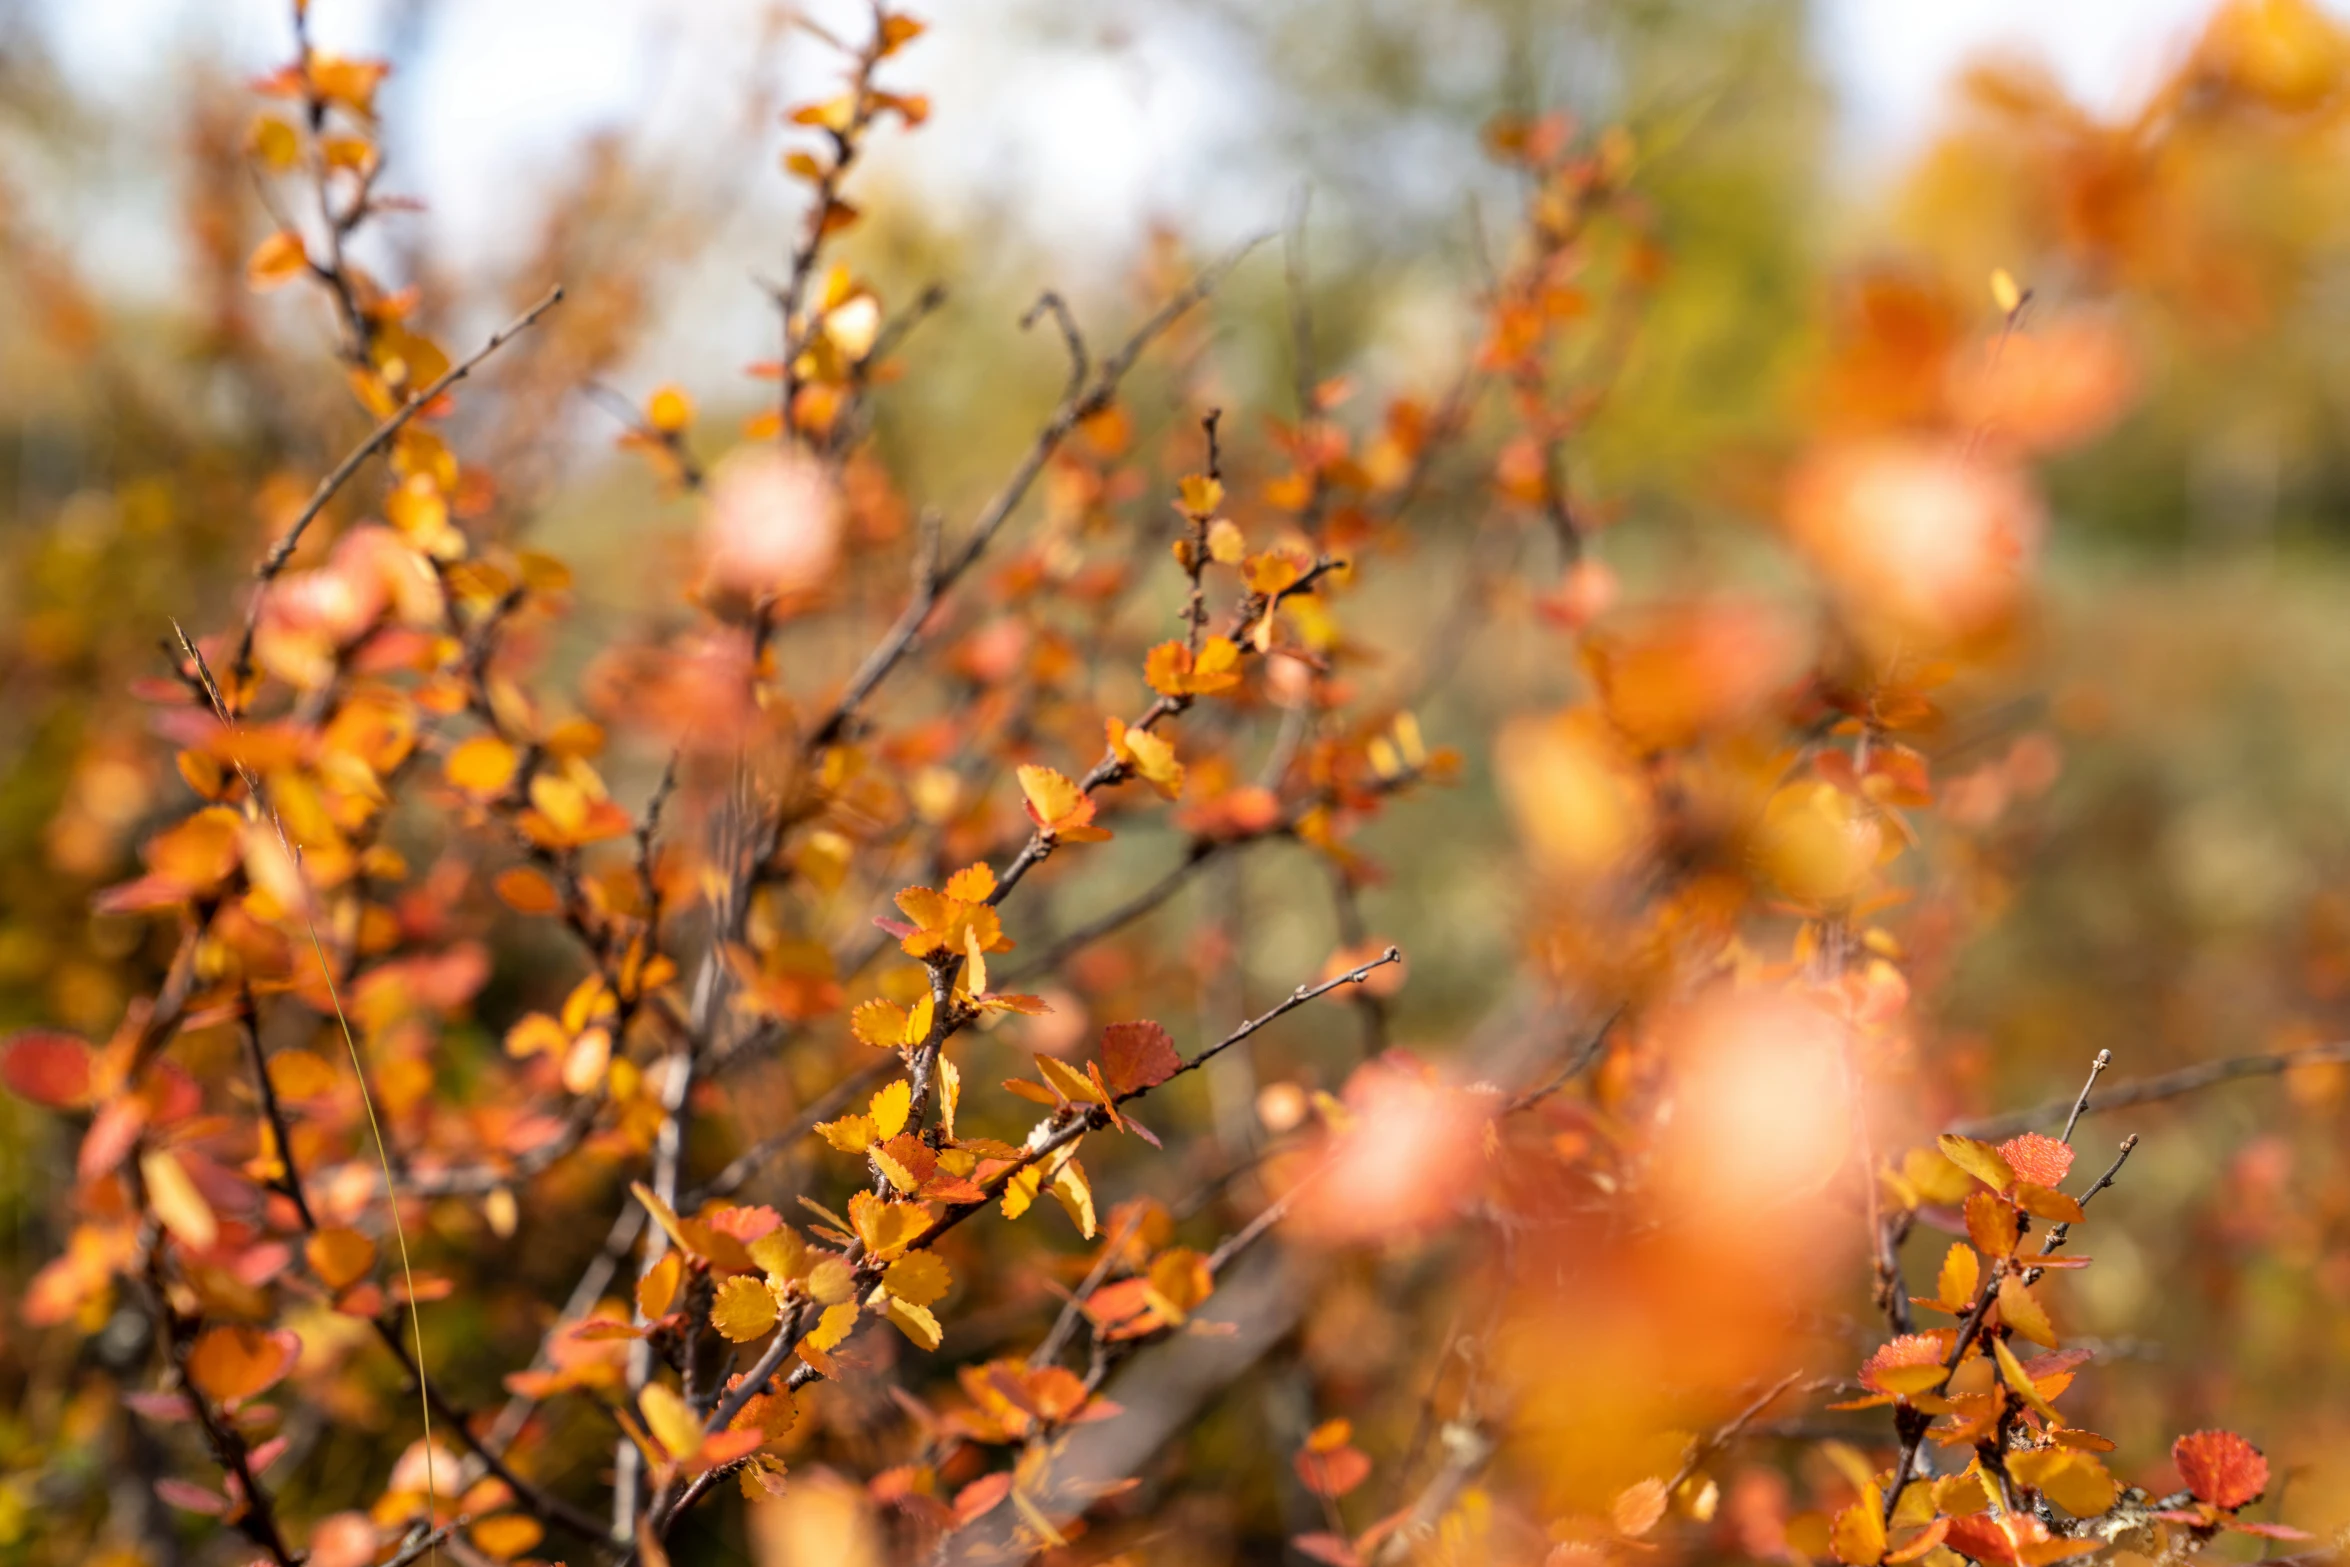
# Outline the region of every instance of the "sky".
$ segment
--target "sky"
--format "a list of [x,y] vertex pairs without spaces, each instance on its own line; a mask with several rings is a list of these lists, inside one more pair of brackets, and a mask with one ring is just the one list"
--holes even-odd
[[[1054,246],[1116,246],[1180,190],[1184,152],[1207,142],[1206,128],[1247,111],[1241,91],[1175,29],[1152,38],[1149,76],[1082,40],[1039,51],[1030,32],[996,25],[1020,0],[942,0],[916,8],[933,18],[932,71],[919,71],[953,133],[925,137],[918,170],[946,188],[967,184],[974,169],[1016,170],[1022,214]],[[765,0],[468,0],[438,9],[430,78],[405,84],[432,112],[412,144],[416,178],[455,233],[494,229],[510,211],[509,193],[598,124],[643,120],[647,103],[672,117],[707,107]],[[2042,56],[2090,104],[2115,103],[2146,83],[2208,8],[2210,0],[1815,0],[1814,50],[1838,96],[1846,163],[1863,177],[1893,165],[1930,132],[1952,71],[1985,50],[2019,49]],[[272,64],[285,50],[284,0],[102,0],[36,6],[61,62],[84,86],[125,99],[152,92],[182,43],[200,39],[238,63]],[[380,43],[387,7],[382,0],[317,0],[312,12],[322,41],[360,48]],[[1084,136],[1062,134],[1073,118],[1088,126]],[[851,8],[817,0],[818,15]]]
[[[1012,220],[1054,261],[1056,282],[1108,277],[1155,218],[1181,212],[1195,240],[1210,246],[1280,222],[1289,191],[1241,184],[1216,150],[1245,135],[1262,99],[1215,41],[1211,19],[1180,5],[1101,5],[1099,34],[1047,40],[1019,21],[1030,0],[914,0],[932,31],[906,59],[904,76],[935,99],[932,127],[881,153],[885,175],[909,179],[948,226],[979,233]],[[429,195],[439,252],[457,267],[497,266],[530,242],[529,199],[596,128],[615,126],[673,148],[736,131],[757,64],[742,48],[775,0],[438,0],[422,65],[386,90],[397,187]],[[2020,51],[2046,60],[2077,97],[2096,107],[2127,102],[2191,37],[2214,0],[1813,0],[1812,50],[1838,104],[1836,147],[1855,181],[1889,176],[1934,130],[1953,73],[1987,51]],[[289,47],[285,0],[26,0],[65,72],[103,107],[169,98],[176,66],[192,52],[258,71],[282,61]],[[152,261],[173,230],[167,207],[142,212],[110,192],[49,215],[97,273],[129,294],[169,287]],[[721,270],[748,314],[761,309],[742,275],[790,224],[783,180],[751,180]],[[380,50],[402,0],[312,0],[313,30],[323,45],[357,54]],[[787,92],[811,96],[834,68],[802,38],[782,53]],[[811,13],[861,37],[863,0],[806,0]],[[1122,48],[1102,48],[1106,35],[1138,18]]]

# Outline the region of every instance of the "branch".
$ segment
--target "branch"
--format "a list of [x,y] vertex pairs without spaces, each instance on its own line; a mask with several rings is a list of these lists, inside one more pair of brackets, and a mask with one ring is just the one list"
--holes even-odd
[[[2081,1113],[2091,1115],[2181,1097],[2239,1079],[2280,1075],[2303,1065],[2350,1062],[2350,1041],[2337,1041],[2293,1051],[2233,1057],[2119,1085],[2096,1095]],[[2052,1121],[2072,1108],[2076,1100],[2069,1096],[2014,1111],[1958,1123],[1950,1129],[1968,1136],[1988,1140],[1999,1139]]]
[[[811,730],[804,749],[811,754],[839,739],[859,707],[903,659],[935,604],[970,569],[1023,500],[1056,451],[1080,423],[1110,406],[1122,381],[1149,346],[1191,308],[1203,301],[1262,239],[1251,239],[1202,271],[1142,323],[1127,340],[1094,370],[1089,384],[1073,377],[1070,389],[995,497],[981,511],[964,542],[928,572],[918,573],[915,599],[868,657],[831,711]],[[1060,312],[1073,355],[1084,352],[1064,309]]]
[[[916,1249],[926,1249],[964,1220],[996,1201],[1015,1177],[1091,1132],[1110,1125],[1109,1108],[1095,1104],[1069,1114],[1069,1119],[1033,1142],[1021,1157],[990,1177],[979,1200],[949,1206],[939,1220],[915,1242]],[[1391,947],[1377,959],[1316,985],[1301,985],[1269,1011],[1247,1021],[1179,1066],[1166,1083],[1197,1069],[1280,1018],[1341,986],[1361,983],[1376,969],[1402,960],[1401,950]],[[751,1399],[764,1391],[796,1349],[796,1334],[779,1330],[764,1354],[718,1401],[705,1421],[705,1432],[721,1432]],[[658,1538],[713,1485],[717,1470],[698,1477],[665,1512],[657,1512],[650,1521]],[[852,1249],[851,1259],[859,1262],[859,1287],[867,1287],[879,1269]],[[803,1364],[792,1372],[787,1385],[795,1389],[817,1378],[813,1367]],[[1119,1106],[1144,1097],[1161,1083],[1113,1096]]]
[[256,572],[257,585],[251,600],[232,669],[239,692],[251,676],[253,648],[262,607],[270,584],[282,573],[310,524],[368,457],[385,445],[420,412],[463,379],[498,349],[532,325],[565,296],[559,284],[523,313],[493,334],[483,347],[410,398],[378,427],[319,483],[293,524],[266,555]]

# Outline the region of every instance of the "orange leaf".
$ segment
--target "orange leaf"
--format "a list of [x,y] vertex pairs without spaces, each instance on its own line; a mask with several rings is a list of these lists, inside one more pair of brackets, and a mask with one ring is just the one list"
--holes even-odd
[[248,260],[246,274],[249,285],[258,291],[277,287],[302,274],[310,266],[302,238],[291,230],[279,230],[262,241]]
[[500,899],[517,912],[532,915],[555,914],[561,908],[561,899],[552,883],[536,869],[515,865],[500,873],[495,880],[494,887]]
[[1928,1334],[1913,1334],[1899,1337],[1879,1348],[1860,1369],[1861,1382],[1879,1391],[1903,1396],[1930,1391],[1948,1378],[1944,1363],[1948,1351],[1941,1337]]
[[1997,1152],[2019,1181],[2050,1188],[2059,1186],[2069,1171],[2075,1157],[2074,1150],[2065,1143],[2040,1133],[2027,1132],[1998,1145]]
[[210,1327],[200,1335],[187,1354],[186,1373],[193,1386],[219,1404],[234,1405],[255,1396],[271,1387],[292,1368],[300,1350],[300,1339],[290,1330],[271,1331],[239,1324]]
[[1634,1483],[1616,1496],[1611,1509],[1612,1520],[1618,1533],[1635,1539],[1650,1533],[1663,1518],[1669,1497],[1665,1480],[1652,1476]]
[[1159,1085],[1173,1077],[1183,1064],[1166,1030],[1154,1021],[1109,1023],[1102,1031],[1102,1048],[1107,1084],[1113,1094],[1120,1096]]
[[1993,1193],[1977,1190],[1966,1199],[1964,1212],[1969,1235],[1975,1246],[1985,1257],[1995,1261],[2011,1256],[2017,1247],[2020,1237],[2016,1211],[2007,1202]]
[[376,1258],[376,1245],[371,1239],[350,1228],[335,1227],[323,1229],[309,1237],[305,1244],[305,1254],[313,1272],[329,1290],[339,1292],[369,1275]]
[[2268,1488],[2269,1466],[2261,1452],[2239,1434],[2215,1428],[2182,1436],[2173,1444],[2172,1459],[2186,1485],[2198,1499],[2218,1508],[2233,1510],[2254,1501]]

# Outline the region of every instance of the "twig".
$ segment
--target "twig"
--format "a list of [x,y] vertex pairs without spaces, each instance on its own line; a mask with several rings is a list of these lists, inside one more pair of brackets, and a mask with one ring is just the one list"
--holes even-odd
[[368,457],[389,442],[408,422],[452,387],[469,376],[487,358],[534,323],[565,296],[559,284],[528,309],[492,335],[481,348],[406,401],[322,479],[291,526],[266,555],[255,572],[257,580],[231,670],[240,693],[251,676],[254,641],[268,588],[286,567],[310,524]]
[[810,732],[804,748],[810,755],[839,739],[857,709],[905,658],[937,601],[969,570],[1018,507],[1066,438],[1085,420],[1110,406],[1122,381],[1152,342],[1210,294],[1261,238],[1249,240],[1201,272],[1141,324],[1120,348],[1094,370],[1090,383],[1065,396],[995,497],[983,508],[963,543],[928,569],[917,571],[915,598],[865,660],[834,707]]
[[[1013,1179],[1091,1132],[1110,1125],[1110,1109],[1096,1103],[1074,1113],[1040,1138],[1033,1137],[1023,1156],[989,1178],[979,1200],[951,1205],[915,1244],[925,1250],[971,1215],[994,1203]],[[1112,1097],[1120,1106],[1148,1095],[1156,1087],[1201,1067],[1285,1015],[1342,986],[1361,983],[1376,969],[1402,960],[1401,950],[1391,947],[1378,958],[1316,985],[1300,985],[1270,1010],[1247,1021],[1182,1064],[1162,1084],[1137,1088]],[[779,1329],[768,1349],[716,1404],[705,1421],[706,1432],[722,1431],[751,1399],[763,1392],[796,1348],[796,1334]],[[677,1518],[709,1491],[716,1470],[697,1478],[668,1509],[650,1519],[656,1535],[665,1534]],[[801,1387],[819,1374],[805,1363],[793,1371],[786,1386]],[[879,1270],[852,1250],[858,1261],[860,1287]]]
[[2069,1144],[2076,1126],[2088,1104],[2091,1092],[2100,1076],[2111,1064],[2111,1050],[2101,1049],[2093,1060],[2088,1077],[2083,1086],[2066,1121],[2060,1140]]
[[1592,1036],[1561,1069],[1543,1084],[1516,1097],[1506,1107],[1506,1113],[1516,1113],[1533,1107],[1556,1094],[1584,1072],[1596,1058],[1616,1024],[1627,1009],[1620,1003],[1601,1023]]
[[[2082,1113],[2101,1114],[2125,1108],[2177,1098],[2238,1079],[2279,1075],[2301,1066],[2350,1061],[2350,1041],[2336,1041],[2299,1050],[2229,1058],[2123,1084],[2103,1092]],[[2075,1101],[2069,1098],[2043,1102],[2020,1110],[1958,1123],[1951,1129],[1976,1138],[1997,1139],[2043,1124],[2065,1112]]]

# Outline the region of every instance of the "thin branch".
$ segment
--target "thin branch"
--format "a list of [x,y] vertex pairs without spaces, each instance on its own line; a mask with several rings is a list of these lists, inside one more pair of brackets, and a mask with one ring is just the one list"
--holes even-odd
[[251,600],[232,669],[240,692],[252,673],[253,646],[267,590],[296,551],[308,527],[365,460],[393,439],[411,420],[513,338],[525,331],[564,297],[564,289],[558,284],[527,310],[493,334],[481,348],[407,400],[321,481],[292,525],[265,556],[256,571],[257,584]]
[[1162,876],[1124,902],[1062,934],[1028,960],[1007,970],[1002,983],[1010,985],[1055,972],[1073,954],[1159,908],[1176,894],[1204,866],[1228,850],[1254,840],[1250,837],[1192,840],[1182,858]]
[[[1032,1140],[1022,1156],[988,1178],[979,1200],[949,1206],[939,1220],[915,1242],[916,1249],[926,1249],[964,1220],[995,1202],[1013,1179],[1094,1131],[1112,1124],[1109,1108],[1095,1103],[1078,1110],[1060,1112],[1069,1118]],[[1272,1009],[1247,1021],[1182,1064],[1163,1082],[1112,1096],[1118,1106],[1146,1097],[1153,1089],[1201,1067],[1285,1015],[1342,986],[1361,983],[1376,969],[1401,961],[1401,950],[1390,946],[1380,957],[1316,985],[1300,985]],[[757,1362],[718,1401],[703,1424],[706,1432],[722,1431],[754,1396],[761,1394],[797,1348],[796,1334],[781,1329]],[[651,1520],[656,1535],[665,1534],[679,1516],[707,1493],[717,1471],[698,1477],[665,1512],[656,1513]],[[858,1263],[860,1288],[878,1273],[878,1267],[853,1247],[850,1257]],[[786,1386],[795,1390],[818,1377],[814,1368],[803,1363],[791,1373]]]
[[1041,316],[1050,315],[1059,329],[1071,363],[1069,379],[1063,394],[1063,403],[1073,402],[1083,394],[1090,371],[1089,356],[1082,334],[1067,303],[1057,291],[1048,289],[1043,292],[1019,321],[1020,330],[1029,331]]
[[[2301,1066],[2350,1061],[2350,1041],[2336,1041],[2299,1050],[2229,1058],[2123,1084],[2100,1093],[2082,1113],[2097,1114],[2182,1097],[2221,1084],[2242,1079],[2280,1075]],[[2076,1102],[2069,1096],[2006,1113],[1957,1123],[1951,1130],[1982,1139],[1999,1139],[2054,1120]]]
[[2111,1065],[2111,1050],[2101,1049],[2093,1060],[2089,1074],[2067,1119],[2059,1141],[2069,1144],[2076,1126],[2088,1104],[2092,1090],[2103,1072]]
[[832,1086],[784,1128],[757,1141],[732,1160],[711,1179],[685,1197],[680,1205],[684,1211],[693,1212],[712,1200],[729,1196],[753,1178],[774,1156],[806,1136],[818,1122],[831,1119],[894,1072],[899,1063],[894,1055],[882,1055]]
[[1206,298],[1262,239],[1249,240],[1203,270],[1143,322],[1116,351],[1093,371],[1091,381],[1065,396],[995,497],[983,508],[963,543],[928,569],[917,572],[915,598],[867,658],[830,712],[810,732],[804,748],[810,755],[841,738],[857,709],[904,659],[933,608],[980,557],[1029,492],[1063,442],[1085,420],[1110,406],[1122,381],[1149,346],[1187,312]]
[[1516,1113],[1533,1107],[1556,1094],[1582,1074],[1594,1061],[1626,1009],[1620,1004],[1604,1019],[1588,1041],[1546,1082],[1517,1096],[1506,1107],[1507,1113]]

